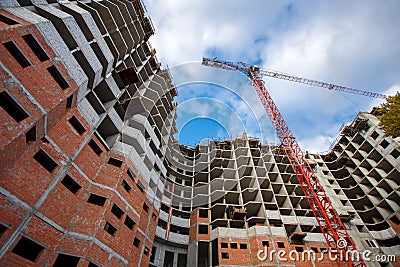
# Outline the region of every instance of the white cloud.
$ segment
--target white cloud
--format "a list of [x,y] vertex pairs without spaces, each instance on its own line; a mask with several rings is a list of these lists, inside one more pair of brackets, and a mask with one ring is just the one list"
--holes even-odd
[[211,102],[206,99],[201,99],[197,98],[195,99],[191,99],[186,101],[182,103],[180,103],[179,111],[185,114],[190,114],[193,116],[209,117],[211,113],[212,114],[215,113],[215,108],[216,108]]
[[[335,139],[330,137],[319,135],[318,135],[311,138],[306,138],[298,141],[299,145],[304,152],[307,151],[313,153],[317,153],[326,152],[327,150],[334,140]],[[321,148],[326,148],[322,150],[321,149]]]
[[156,36],[152,39],[155,46],[159,51],[160,59],[170,65],[180,64],[185,62],[198,61],[203,57],[208,50],[215,49],[227,56],[232,56],[240,53],[244,55],[254,55],[258,52],[247,48],[253,45],[255,40],[265,36],[264,28],[260,25],[271,24],[278,16],[280,11],[289,1],[276,2],[272,4],[261,0],[252,1],[251,5],[236,0],[232,1],[213,1],[209,0],[205,1],[187,0],[149,0],[145,2],[156,28]]

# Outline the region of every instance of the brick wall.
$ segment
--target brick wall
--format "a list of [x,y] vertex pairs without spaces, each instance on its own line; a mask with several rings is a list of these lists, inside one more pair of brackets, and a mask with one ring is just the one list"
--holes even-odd
[[[0,107],[0,118],[3,123],[1,128],[0,167],[0,182],[3,192],[0,196],[0,221],[1,225],[0,242],[3,248],[4,255],[0,260],[1,266],[35,266],[52,265],[60,254],[70,255],[79,261],[79,266],[88,266],[89,262],[104,266],[137,266],[142,253],[141,266],[147,266],[149,259],[158,218],[158,213],[146,196],[147,183],[137,172],[134,163],[128,162],[123,156],[109,152],[76,108],[76,99],[77,86],[69,76],[65,68],[55,58],[55,54],[45,42],[41,35],[35,27],[1,9],[0,13],[19,23],[9,26],[1,22],[0,40],[2,44],[12,41],[28,61],[29,66],[22,67],[4,45],[0,45],[1,62],[0,71],[0,93],[4,91],[27,113],[27,117],[18,122],[4,109]],[[28,34],[33,35],[49,58],[42,62],[22,37]],[[33,260],[16,252],[24,241],[39,246],[39,252]],[[69,86],[62,89],[48,71],[50,66],[55,66]],[[35,135],[27,142],[27,132],[36,126]],[[103,201],[92,203],[93,195],[100,197]],[[135,237],[141,241],[137,248],[134,244]],[[145,190],[140,190],[137,184],[139,179]],[[72,100],[67,108],[67,100],[72,94]],[[148,208],[147,212],[142,208],[145,202]],[[144,256],[144,250],[150,251]],[[117,212],[112,208],[117,205]]]

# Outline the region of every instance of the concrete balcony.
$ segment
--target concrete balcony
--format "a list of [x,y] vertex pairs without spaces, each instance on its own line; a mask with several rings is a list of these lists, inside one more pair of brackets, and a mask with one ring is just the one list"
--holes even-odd
[[165,239],[166,230],[158,226],[156,228],[156,236],[161,237],[159,238]]
[[190,224],[189,219],[182,218],[174,216],[172,216],[171,221],[171,223],[177,226],[189,228],[190,226]]
[[181,234],[170,232],[169,235],[168,241],[170,241],[179,244],[188,245],[189,241],[189,237],[190,236]]
[[160,210],[159,217],[161,219],[166,222],[168,222],[168,220],[169,214],[166,212],[162,210]]

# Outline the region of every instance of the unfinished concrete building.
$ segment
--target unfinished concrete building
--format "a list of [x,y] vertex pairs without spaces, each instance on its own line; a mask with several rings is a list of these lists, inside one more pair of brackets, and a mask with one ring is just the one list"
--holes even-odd
[[[0,265],[5,266],[315,266],[327,266],[333,264],[329,259],[313,262],[301,259],[295,261],[256,257],[259,250],[270,249],[301,252],[307,250],[320,254],[327,250],[327,245],[284,152],[279,146],[262,144],[255,138],[244,137],[215,143],[199,144],[194,149],[181,145],[173,138],[177,105],[172,101],[177,93],[167,69],[162,69],[148,40],[155,31],[141,1],[116,0],[84,1],[7,0],[0,2],[1,43],[0,47],[1,163]],[[400,194],[400,154],[398,141],[384,135],[377,125],[377,118],[372,114],[361,112],[351,124],[343,128],[333,149],[325,155],[308,155],[310,161],[359,250],[369,250],[375,255],[396,255],[397,262],[367,262],[367,266],[399,266],[400,254]]]
[[[165,236],[165,240],[188,246],[189,266],[250,266],[273,265],[277,259],[259,260],[256,253],[266,245],[270,249],[302,252],[308,250],[318,253],[327,249],[327,245],[287,158],[281,147],[260,144],[258,140],[245,137],[227,141],[198,146],[194,149],[181,146],[167,154],[168,179],[172,182],[165,188],[156,235],[156,242],[159,236]],[[360,113],[354,121],[343,129],[335,146],[327,155],[307,155],[326,191],[359,250],[368,250],[376,254],[396,255],[398,261],[400,248],[399,229],[399,214],[400,156],[397,141],[385,136],[377,126],[378,120],[374,115],[367,113]],[[299,261],[295,262],[288,260],[279,263],[287,265],[307,265],[312,263]],[[318,266],[328,265],[330,261],[314,263]],[[367,262],[371,267],[379,263]],[[188,240],[181,237],[188,234]],[[173,249],[163,246],[168,251]],[[166,257],[157,257],[161,260]]]

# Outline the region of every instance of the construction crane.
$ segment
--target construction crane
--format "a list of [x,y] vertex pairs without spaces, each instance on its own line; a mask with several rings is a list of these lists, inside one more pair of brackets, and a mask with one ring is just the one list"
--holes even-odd
[[264,69],[260,69],[256,66],[251,66],[245,63],[240,62],[238,63],[222,61],[215,60],[203,58],[203,65],[208,65],[219,68],[230,70],[234,70],[242,72],[247,75],[247,69],[252,68],[252,70],[257,72],[259,77],[270,77],[300,83],[306,84],[319,87],[326,88],[330,90],[335,90],[355,94],[366,96],[374,98],[385,99],[388,97],[382,94],[356,89],[351,88],[324,82],[314,80],[302,77],[299,77],[272,70]]
[[[354,253],[360,256],[360,253],[355,253],[357,249],[325,191],[303,153],[284,119],[267,90],[262,79],[264,75],[272,77],[285,77],[284,79],[300,82],[308,80],[300,78],[289,78],[289,75],[283,76],[279,76],[280,74],[269,71],[263,71],[256,67],[242,62],[236,63],[203,58],[202,65],[228,70],[238,71],[246,75],[254,87],[263,105],[266,112],[274,127],[282,147],[286,154],[302,189],[328,245],[332,250],[336,251],[336,257],[338,265],[340,266],[340,261],[345,261],[348,266],[367,266],[361,257],[341,257]],[[333,85],[328,87],[328,89],[336,89],[376,97],[372,94],[367,94],[362,91]],[[321,84],[324,88],[326,83],[312,82],[309,84],[316,85]]]

